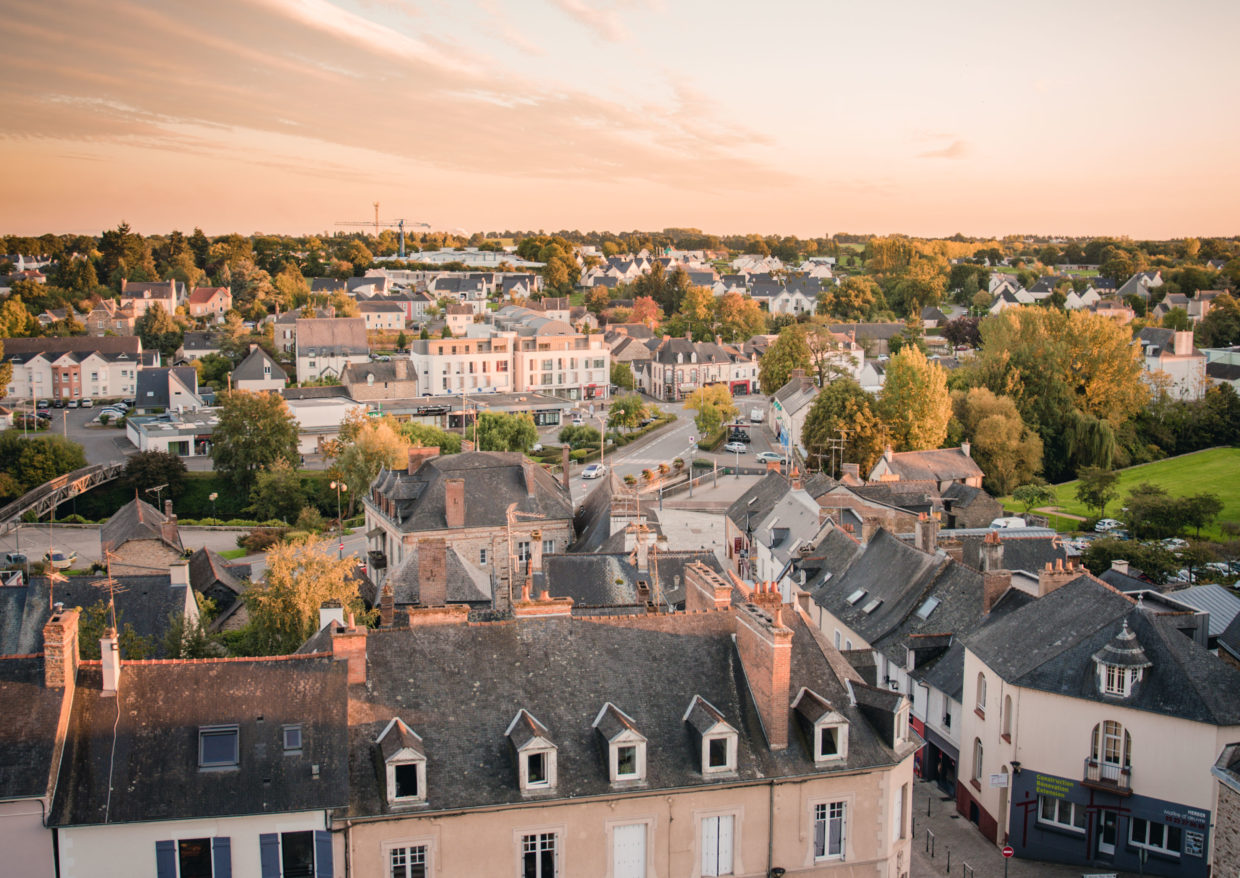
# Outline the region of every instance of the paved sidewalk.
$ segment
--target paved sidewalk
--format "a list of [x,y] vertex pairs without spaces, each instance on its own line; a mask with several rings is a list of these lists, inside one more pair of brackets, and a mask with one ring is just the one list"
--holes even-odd
[[[938,786],[928,782],[916,781],[913,794],[914,835],[912,849],[910,878],[929,878],[948,875],[949,854],[951,878],[970,878],[965,865],[971,867],[974,878],[1004,878],[1004,859],[999,849],[980,833],[974,825],[956,812],[954,800],[943,801],[944,795]],[[1080,878],[1084,875],[1111,873],[1108,869],[1085,866],[1072,866],[1013,858],[1008,863],[1007,878]],[[933,859],[927,851],[926,828],[931,830],[935,837]],[[1117,872],[1118,878],[1138,878],[1137,873]],[[927,799],[931,816],[927,817]]]

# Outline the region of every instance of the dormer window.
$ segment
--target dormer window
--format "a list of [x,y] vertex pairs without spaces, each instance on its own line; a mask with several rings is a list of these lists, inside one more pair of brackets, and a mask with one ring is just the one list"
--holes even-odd
[[199,732],[199,767],[204,768],[231,768],[239,765],[239,749],[238,745],[239,731],[237,725],[201,726]]
[[1127,698],[1131,695],[1133,686],[1142,680],[1144,670],[1152,665],[1133,632],[1129,629],[1126,620],[1122,624],[1120,632],[1105,646],[1092,656],[1096,667],[1099,690],[1104,696]]
[[376,740],[385,766],[387,802],[393,806],[402,806],[423,804],[427,801],[426,780],[426,757],[422,740],[411,728],[398,718],[393,718]]
[[603,706],[592,725],[606,745],[610,783],[616,783],[644,781],[646,773],[646,753],[647,739],[638,732],[632,718],[609,702]]
[[798,722],[807,734],[814,762],[818,764],[842,761],[847,758],[848,735],[848,721],[826,699],[809,689],[802,687],[792,705]]
[[518,772],[518,783],[522,792],[536,792],[555,788],[557,780],[556,746],[552,743],[549,731],[525,709],[521,709],[511,723],[505,733],[516,757]]
[[696,694],[682,720],[688,722],[700,741],[701,772],[707,776],[736,772],[737,768],[738,732],[725,721],[720,711],[700,696]]

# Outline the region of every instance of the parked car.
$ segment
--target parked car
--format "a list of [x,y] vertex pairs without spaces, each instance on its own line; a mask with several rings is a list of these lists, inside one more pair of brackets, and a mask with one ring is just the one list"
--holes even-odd
[[5,566],[20,566],[26,564],[28,559],[25,553],[19,552],[10,552],[5,554]]
[[85,408],[92,408],[94,404],[92,399],[87,398],[80,400],[80,407]]
[[45,409],[38,409],[35,414],[37,418],[46,422],[50,422],[51,418],[51,412]]
[[592,479],[602,477],[606,472],[606,468],[604,464],[600,463],[591,463],[583,470],[582,479]]
[[38,400],[36,404],[36,409],[44,409],[44,410],[49,408],[49,402],[46,400]]
[[71,567],[77,558],[77,552],[56,552],[45,553],[44,561],[49,563],[54,569],[63,570]]
[[1188,543],[1184,539],[1172,537],[1164,539],[1160,541],[1160,545],[1164,548],[1173,551],[1178,551],[1188,548]]
[[759,463],[763,463],[782,462],[784,459],[783,455],[777,452],[771,451],[765,451],[755,454],[755,461]]
[[1110,532],[1122,527],[1122,522],[1109,518],[1105,518],[1099,520],[1095,525],[1095,532],[1104,533]]
[[120,401],[128,408],[133,406],[137,403],[135,398],[125,398]]
[[748,449],[745,443],[738,441],[731,441],[723,446],[723,450],[729,453],[746,453]]
[[573,426],[580,426],[584,425],[584,420],[583,416],[579,415],[574,415],[571,422]]
[[751,423],[761,423],[763,420],[763,409],[755,407],[751,409],[749,417]]
[[751,438],[746,431],[737,429],[731,429],[728,436],[729,441],[741,442],[747,444],[751,442]]
[[69,399],[67,402],[67,408],[78,408],[79,404],[79,400],[75,399]]
[[55,398],[52,403],[52,407],[58,409],[66,407],[66,400],[59,398]]

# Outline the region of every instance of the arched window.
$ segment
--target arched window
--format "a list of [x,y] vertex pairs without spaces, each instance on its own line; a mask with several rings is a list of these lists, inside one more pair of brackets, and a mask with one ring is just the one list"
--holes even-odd
[[983,672],[979,672],[977,679],[977,701],[976,708],[978,712],[984,715],[986,706],[987,690],[986,679]]
[[1128,772],[1131,762],[1131,736],[1119,722],[1108,720],[1095,726],[1092,733],[1091,750],[1091,758],[1099,767],[1101,778],[1105,780],[1117,781]]
[[1012,711],[1012,700],[1010,695],[1005,695],[1004,699],[1002,717],[1002,734],[1009,739],[1011,735],[1012,721],[1011,715]]

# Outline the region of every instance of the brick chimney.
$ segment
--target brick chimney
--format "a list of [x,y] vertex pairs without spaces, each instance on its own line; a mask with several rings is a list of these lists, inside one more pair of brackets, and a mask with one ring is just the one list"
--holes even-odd
[[444,498],[446,526],[450,529],[456,529],[464,527],[465,521],[465,484],[464,479],[459,478],[445,479],[444,486]]
[[937,548],[939,524],[938,513],[920,513],[915,528],[915,544],[917,548],[926,553],[933,554]]
[[982,578],[983,582],[983,613],[988,614],[995,605],[1011,587],[1012,575],[1010,571],[997,569],[983,572]]
[[731,606],[731,586],[714,571],[700,562],[694,562],[686,566],[684,574],[685,594],[685,612],[711,610],[724,610]]
[[567,443],[561,446],[562,484],[566,492],[571,492],[570,457],[570,447]]
[[394,621],[394,593],[390,584],[385,583],[381,590],[380,601],[380,615],[381,627],[386,628],[392,628]]
[[1042,597],[1056,590],[1079,576],[1081,572],[1070,562],[1065,566],[1063,560],[1056,560],[1054,567],[1048,562],[1039,574],[1038,581],[1038,596]]
[[469,607],[463,604],[432,607],[411,607],[407,609],[408,627],[413,628],[426,626],[456,624],[461,625],[468,623]]
[[121,671],[121,666],[117,631],[113,628],[107,627],[100,641],[102,672],[102,693],[107,694],[115,694],[118,688]]
[[407,475],[414,475],[426,461],[439,455],[440,451],[439,447],[424,447],[417,446],[408,448],[407,469]]
[[984,572],[1003,570],[1004,548],[997,530],[991,530],[982,541],[980,557],[980,568]]
[[770,614],[774,614],[776,610],[782,603],[782,596],[774,582],[766,582],[758,581],[749,596],[750,603],[761,608]]
[[851,476],[859,480],[861,479],[859,463],[843,463],[841,466],[841,477]]
[[536,497],[537,493],[535,470],[536,464],[527,457],[523,457],[521,461],[523,478],[528,498],[532,499]]
[[1126,576],[1129,575],[1129,561],[1122,559],[1112,559],[1110,568]]
[[530,535],[530,552],[529,573],[532,574],[541,572],[543,568],[543,547],[542,534],[541,530],[533,530]]
[[521,599],[515,602],[513,606],[513,614],[518,618],[546,618],[570,616],[574,602],[571,597],[553,598],[544,590],[536,599],[531,597],[530,589],[527,585],[522,587]]
[[761,719],[768,745],[771,750],[782,750],[788,746],[789,736],[792,630],[783,626],[780,607],[771,614],[754,605],[740,605],[736,611],[736,644],[746,679]]
[[79,658],[78,637],[79,611],[75,609],[65,610],[63,604],[58,603],[43,630],[43,647],[45,675],[44,684],[46,688],[63,688],[72,689],[75,683]]
[[347,677],[347,684],[365,683],[367,678],[366,657],[366,627],[357,627],[354,617],[350,614],[347,628],[332,631],[332,656],[338,661],[348,661]]
[[164,540],[170,543],[177,543],[179,539],[177,521],[177,517],[173,510],[173,504],[171,499],[164,501],[164,511],[165,521],[161,522],[160,526],[161,534]]
[[425,607],[446,605],[446,542],[442,539],[428,539],[419,541],[418,548],[418,568],[420,595],[419,604]]
[[790,486],[792,490],[798,491],[803,490],[804,487],[801,473],[799,469],[794,465],[790,475]]

